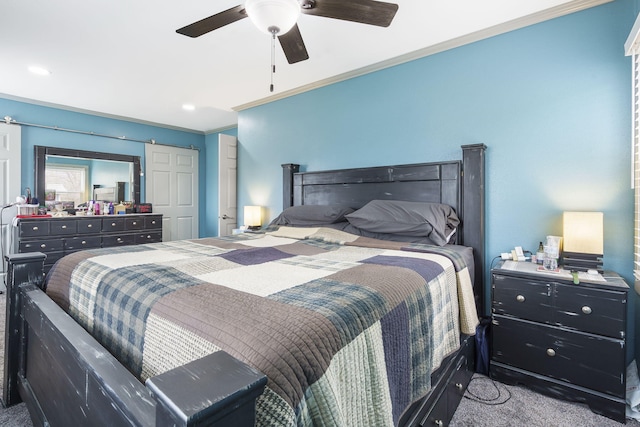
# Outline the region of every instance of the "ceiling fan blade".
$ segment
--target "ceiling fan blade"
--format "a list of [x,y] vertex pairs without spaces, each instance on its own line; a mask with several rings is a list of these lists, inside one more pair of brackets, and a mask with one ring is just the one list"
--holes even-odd
[[244,6],[240,5],[190,24],[175,31],[176,32],[193,38],[198,37],[212,31],[247,17],[247,16]]
[[301,0],[301,12],[307,14],[343,20],[384,27],[388,27],[391,23],[398,9],[398,5],[396,4],[371,0]]
[[278,37],[281,45],[289,64],[293,64],[305,60],[309,59],[309,57],[303,40],[297,24],[295,24],[288,32]]

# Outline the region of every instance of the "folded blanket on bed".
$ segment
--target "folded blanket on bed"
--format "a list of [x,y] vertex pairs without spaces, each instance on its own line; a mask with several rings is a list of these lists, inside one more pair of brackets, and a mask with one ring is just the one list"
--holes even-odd
[[267,389],[257,402],[257,425],[294,426],[319,425],[370,426],[395,425],[407,407],[430,390],[430,375],[447,355],[459,348],[460,331],[474,333],[476,318],[468,271],[456,254],[444,248],[368,239],[329,229],[281,229],[269,234],[252,234],[86,251],[69,255],[57,263],[48,276],[47,292],[136,376],[143,380],[221,349],[268,375]]

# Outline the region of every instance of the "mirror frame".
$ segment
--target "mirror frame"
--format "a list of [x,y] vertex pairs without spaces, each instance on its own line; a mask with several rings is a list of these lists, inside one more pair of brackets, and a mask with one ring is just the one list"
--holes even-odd
[[134,199],[133,201],[136,205],[140,203],[140,179],[141,165],[140,156],[136,156],[108,153],[78,150],[43,146],[35,146],[35,181],[34,194],[38,199],[41,204],[45,201],[45,175],[46,157],[50,155],[97,160],[106,160],[119,161],[133,163],[134,170],[133,173],[133,191]]

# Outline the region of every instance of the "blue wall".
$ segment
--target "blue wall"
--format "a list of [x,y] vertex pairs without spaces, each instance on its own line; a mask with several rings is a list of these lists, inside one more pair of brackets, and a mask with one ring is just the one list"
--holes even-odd
[[[487,144],[487,250],[490,258],[519,244],[532,251],[547,234],[561,234],[561,215],[563,210],[599,210],[605,213],[605,267],[617,271],[633,284],[633,194],[630,188],[631,99],[630,94],[631,64],[622,47],[640,9],[640,0],[618,0],[607,4],[411,62],[240,112],[238,128],[223,132],[238,136],[239,146],[238,206],[257,204],[267,207],[266,218],[274,218],[281,210],[281,163],[299,163],[307,170],[407,163],[460,158],[460,145],[478,143]],[[200,149],[200,229],[200,236],[217,235],[217,133],[206,136],[34,105],[0,98],[0,118],[8,115],[20,121],[70,128],[185,146],[194,145]],[[144,156],[144,144],[23,127],[22,187],[33,187],[33,145],[45,145]],[[640,299],[632,293],[631,316]]]
[[[353,79],[240,112],[239,117],[239,206],[258,203],[267,206],[270,219],[281,211],[281,163],[299,163],[306,170],[422,162],[460,158],[460,144],[487,144],[487,260],[518,245],[533,251],[546,235],[562,235],[561,218],[563,210],[599,210],[605,214],[605,268],[617,271],[633,285],[633,193],[630,187],[631,96],[631,60],[625,56],[623,47],[639,8],[636,0],[617,1]],[[633,316],[633,298],[629,314]]]
[[[205,135],[197,133],[181,131],[92,115],[0,98],[0,117],[9,116],[20,122],[91,132],[98,134],[113,136],[125,136],[132,139],[143,140],[155,139],[158,143],[162,143],[188,147],[192,145],[200,149],[199,160],[199,168],[200,182],[204,181],[206,168]],[[27,126],[22,126],[22,138],[21,187],[23,191],[27,187],[34,188],[34,146],[39,145],[140,156],[142,169],[144,170],[144,162],[145,144],[141,143]],[[199,227],[201,236],[205,236],[204,231],[209,228],[205,225],[206,188],[201,184],[199,191],[200,208],[199,213]],[[141,177],[141,201],[145,200],[144,190],[145,186],[144,177]]]

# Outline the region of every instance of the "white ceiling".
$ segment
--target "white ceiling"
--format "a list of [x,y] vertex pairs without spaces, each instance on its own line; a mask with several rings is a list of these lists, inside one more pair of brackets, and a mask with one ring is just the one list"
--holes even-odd
[[[276,44],[275,92],[269,93],[270,76],[271,38],[256,29],[248,18],[194,39],[175,33],[176,29],[239,4],[240,0],[134,0],[28,0],[2,0],[0,19],[0,96],[172,127],[205,132],[236,126],[238,110],[353,76],[610,1],[605,0],[397,0],[400,9],[390,27],[384,28],[301,14],[298,22],[310,59],[293,65],[287,63],[280,46]],[[38,65],[51,70],[50,76],[37,76],[26,71],[29,65]],[[195,111],[182,110],[184,103],[194,104]]]

